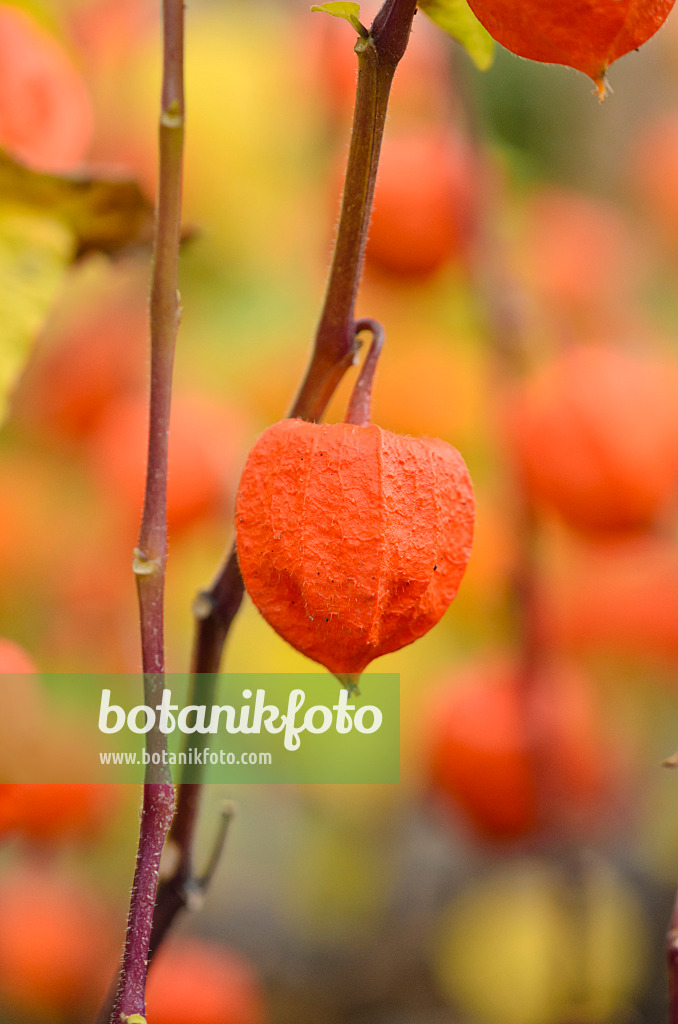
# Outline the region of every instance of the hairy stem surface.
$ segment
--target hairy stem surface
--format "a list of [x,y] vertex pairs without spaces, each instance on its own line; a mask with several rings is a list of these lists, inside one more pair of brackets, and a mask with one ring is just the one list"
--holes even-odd
[[[183,75],[183,0],[163,0],[163,76],[159,136],[159,174],[150,305],[151,377],[147,473],[142,523],[133,565],[136,578],[140,615],[145,704],[155,706],[160,702],[164,685],[164,587],[167,552],[167,527],[166,523],[168,442],[174,351],[180,316],[178,289],[178,265],[180,240],[184,110]],[[145,776],[139,840],[122,966],[113,1006],[108,1017],[105,1007],[102,1016],[116,1024],[130,1015],[144,1015],[147,967],[161,855],[174,812],[174,790],[168,767],[150,762]],[[147,734],[147,748],[150,755],[166,750],[166,737],[155,728]]]

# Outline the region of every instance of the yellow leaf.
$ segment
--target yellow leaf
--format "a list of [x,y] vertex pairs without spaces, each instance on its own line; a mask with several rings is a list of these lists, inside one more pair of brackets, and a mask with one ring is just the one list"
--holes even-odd
[[0,203],[0,288],[1,304],[0,327],[0,425],[6,417],[9,397],[16,381],[24,366],[32,343],[43,323],[62,284],[67,267],[72,259],[74,251],[73,235],[65,225],[56,219],[13,204]]
[[355,2],[344,2],[344,0],[332,0],[321,5],[315,5],[311,7],[311,12],[320,12],[327,13],[333,16],[342,18],[350,23],[360,36],[364,38],[368,35],[367,29],[362,25],[359,19],[360,9],[359,4]]
[[0,195],[60,219],[71,229],[77,240],[76,256],[92,250],[99,250],[110,254],[130,246],[149,243],[152,239],[154,214],[152,205],[134,181],[55,175],[32,170],[19,163],[0,149]]
[[418,5],[431,20],[458,41],[467,51],[479,70],[487,70],[493,63],[495,43],[493,39],[476,17],[465,0],[420,0]]

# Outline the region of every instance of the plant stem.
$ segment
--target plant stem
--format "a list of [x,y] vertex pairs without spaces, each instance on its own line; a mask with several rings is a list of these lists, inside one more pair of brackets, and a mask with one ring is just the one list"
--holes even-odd
[[[386,0],[374,21],[367,38],[360,37],[355,47],[359,64],[357,92],[342,206],[328,284],[309,367],[288,416],[316,422],[321,418],[335,390],[357,355],[355,305],[361,273],[392,78],[408,43],[417,0]],[[211,588],[199,594],[194,605],[196,622],[190,703],[205,704],[211,702],[227,636],[245,593],[234,546]],[[177,914],[187,905],[191,893],[193,839],[200,798],[200,784],[182,782],[178,791],[177,810],[169,836],[176,855],[176,866],[170,877],[163,880],[159,890],[152,945],[155,950]]]
[[[163,76],[159,133],[159,183],[156,215],[150,309],[151,369],[148,457],[143,517],[134,562],[140,614],[145,703],[153,707],[160,702],[164,685],[164,587],[167,552],[167,526],[166,522],[168,443],[174,352],[180,317],[178,290],[178,264],[180,240],[184,109],[183,78],[183,0],[163,0]],[[168,767],[150,762],[145,776],[139,840],[122,966],[115,1000],[109,1019],[114,1024],[132,1014],[144,1015],[147,966],[161,855],[174,812],[174,790]],[[147,748],[150,755],[166,750],[166,737],[155,728],[147,734]]]
[[346,423],[364,426],[369,424],[370,420],[373,382],[378,362],[383,346],[385,334],[383,326],[376,320],[367,318],[354,322],[355,334],[368,330],[372,333],[372,343],[362,366],[351,396],[345,419]]
[[[566,844],[559,823],[562,808],[552,795],[560,790],[554,775],[553,740],[554,725],[550,712],[557,698],[558,674],[553,672],[554,652],[544,615],[539,521],[536,510],[509,457],[505,459],[502,502],[516,538],[515,561],[511,582],[512,622],[521,727],[534,788],[537,823],[542,837],[558,844],[559,856],[566,856]],[[483,135],[476,106],[460,83],[457,91],[466,112],[467,125],[475,152],[475,169],[478,191],[477,209],[472,268],[472,280],[479,306],[484,312],[492,358],[492,391],[504,401],[517,381],[522,379],[529,364],[528,331],[525,319],[525,301],[519,284],[511,271],[503,241],[497,230],[496,194],[484,148]],[[571,890],[575,892],[574,878],[581,889],[581,874],[575,858],[569,858],[568,869],[572,871]],[[495,424],[498,438],[507,427],[501,418]]]
[[340,219],[324,304],[317,329],[312,359],[290,415],[313,421],[320,419],[334,391],[356,355],[354,320],[355,303],[361,275],[390,89],[397,65],[405,51],[416,7],[416,0],[387,0],[377,15],[366,39],[359,38],[355,48],[359,64],[355,109]]
[[667,937],[666,946],[669,981],[669,1024],[678,1024],[678,897],[674,907]]

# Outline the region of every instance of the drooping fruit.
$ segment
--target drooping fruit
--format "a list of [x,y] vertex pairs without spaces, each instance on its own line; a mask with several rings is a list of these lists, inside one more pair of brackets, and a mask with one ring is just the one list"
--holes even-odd
[[50,436],[52,440],[78,443],[91,436],[118,400],[140,392],[145,393],[145,347],[148,329],[147,279],[134,267],[100,275],[71,294],[43,333],[36,351],[27,368],[14,399],[14,415]]
[[508,405],[507,434],[523,485],[534,500],[556,511],[570,526],[587,532],[604,531],[624,532],[647,529],[664,514],[678,490],[678,444],[677,367],[669,361],[634,354],[612,345],[574,345],[539,370],[512,394]]
[[83,58],[91,67],[94,74],[103,75],[112,67],[120,71],[120,66],[138,46],[146,40],[150,32],[155,30],[159,12],[150,0],[97,0],[97,2],[77,7],[69,13],[72,30]]
[[673,7],[674,0],[558,0],[554,3],[537,0],[468,0],[471,9],[496,41],[517,55],[540,62],[563,64],[582,71],[593,80],[602,99],[605,94],[605,76],[608,66],[622,56],[646,42],[661,26]]
[[[207,395],[178,394],[173,402],[169,446],[168,525],[172,534],[184,531],[220,512],[229,504],[229,477],[232,472],[242,429],[242,422],[237,412],[211,400]],[[136,523],[143,500],[148,412],[145,399],[131,395],[111,405],[91,440],[91,451],[94,467],[108,493],[112,492],[119,504],[120,511]],[[214,437],[228,438],[232,446],[229,452],[214,448]]]
[[0,895],[3,911],[0,921],[0,1000],[7,1009],[14,1012],[4,1019],[70,1019],[74,1005],[83,1016],[90,1016],[105,993],[106,981],[114,962],[115,946],[111,940],[113,923],[108,909],[82,879],[65,879],[46,867],[35,864],[4,872],[0,885]]
[[262,1024],[266,1017],[262,994],[253,970],[246,960],[233,951],[217,945],[194,939],[184,939],[167,948],[163,948],[151,970],[147,990],[147,1019],[154,1024],[182,1024],[189,1021],[193,1024]]
[[121,793],[113,785],[79,784],[49,784],[0,784],[0,840],[7,835],[19,836],[26,841],[38,845],[73,841],[94,842],[104,832],[120,801]]
[[424,634],[439,620],[457,593],[470,554],[474,513],[473,487],[461,455],[445,441],[398,436],[375,425],[315,424],[289,418],[270,427],[252,449],[243,472],[236,502],[236,526],[238,559],[247,590],[264,618],[292,646],[338,675],[358,675],[375,657],[398,650]]
[[678,655],[678,623],[675,613],[678,602],[678,547],[671,537],[643,535],[610,539],[606,544],[598,541],[567,549],[561,565],[550,573],[545,600],[554,642],[578,652],[602,652],[647,665],[675,665]]
[[470,147],[459,133],[429,127],[413,129],[386,138],[382,147],[366,256],[367,265],[387,273],[405,277],[424,277],[435,272],[447,262],[467,255],[473,231],[478,195],[478,168]]
[[0,673],[36,673],[37,669],[34,663],[28,654],[17,644],[10,640],[4,638],[0,638]]
[[435,796],[454,807],[479,835],[494,842],[522,839],[547,825],[568,829],[582,824],[589,827],[608,789],[606,754],[600,735],[600,723],[588,683],[567,665],[545,665],[533,681],[526,682],[519,666],[506,659],[477,663],[433,693],[427,712],[425,743],[429,784]]
[[526,287],[537,296],[550,319],[555,314],[572,324],[575,331],[600,325],[608,329],[620,314],[628,319],[626,302],[639,275],[638,244],[620,209],[591,196],[562,188],[548,187],[532,194],[526,206],[525,243],[521,259]]
[[645,212],[663,240],[674,253],[678,247],[678,112],[673,109],[654,120],[649,126],[644,125],[635,145],[634,159],[632,163],[633,183]]
[[39,170],[58,172],[73,170],[81,163],[91,138],[93,123],[91,104],[84,81],[59,43],[45,32],[31,16],[13,5],[0,4],[0,61],[3,77],[2,97],[0,103],[0,146],[22,161]]

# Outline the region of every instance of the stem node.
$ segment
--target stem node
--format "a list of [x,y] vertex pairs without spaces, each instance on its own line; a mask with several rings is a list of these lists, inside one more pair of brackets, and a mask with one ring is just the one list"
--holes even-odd
[[214,608],[214,601],[208,591],[201,591],[195,596],[192,607],[192,612],[196,620],[201,621],[208,619],[213,612]]
[[156,558],[150,558],[138,548],[134,548],[133,556],[134,554],[132,566],[135,576],[146,576],[157,575],[162,569],[162,564],[160,559]]

